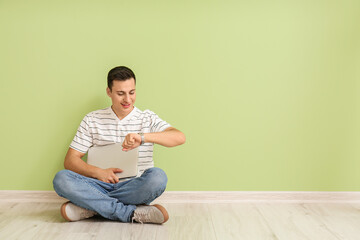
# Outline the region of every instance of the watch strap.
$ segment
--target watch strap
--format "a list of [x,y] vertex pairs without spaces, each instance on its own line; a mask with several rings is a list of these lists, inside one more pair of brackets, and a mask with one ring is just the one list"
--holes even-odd
[[145,143],[144,134],[145,133],[140,132],[142,133],[138,133],[141,137],[141,141],[140,145],[144,144]]

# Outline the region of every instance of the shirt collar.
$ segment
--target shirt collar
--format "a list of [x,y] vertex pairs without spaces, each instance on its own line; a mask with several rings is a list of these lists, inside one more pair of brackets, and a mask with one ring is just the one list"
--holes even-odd
[[133,110],[126,116],[122,119],[120,120],[115,113],[111,107],[111,105],[108,109],[111,114],[117,121],[122,122],[128,121],[137,111],[137,108],[134,106]]

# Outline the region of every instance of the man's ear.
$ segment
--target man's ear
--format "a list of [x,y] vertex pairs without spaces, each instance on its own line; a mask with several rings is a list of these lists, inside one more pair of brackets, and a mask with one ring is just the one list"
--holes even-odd
[[109,88],[107,86],[106,91],[108,96],[111,97],[110,94],[111,92]]

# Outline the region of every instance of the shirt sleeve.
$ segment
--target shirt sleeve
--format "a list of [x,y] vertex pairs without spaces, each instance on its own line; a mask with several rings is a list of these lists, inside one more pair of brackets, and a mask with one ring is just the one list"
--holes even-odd
[[93,145],[93,138],[91,132],[90,134],[89,125],[89,117],[86,115],[81,122],[79,128],[78,126],[77,132],[71,144],[70,143],[70,148],[72,148],[80,152],[85,153],[87,152],[89,148]]
[[159,116],[154,113],[152,113],[151,117],[150,132],[161,132],[170,127],[171,127],[171,125],[165,121],[160,118]]

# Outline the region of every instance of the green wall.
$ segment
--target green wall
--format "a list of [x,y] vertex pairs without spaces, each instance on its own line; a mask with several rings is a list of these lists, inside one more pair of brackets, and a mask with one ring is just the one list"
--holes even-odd
[[150,109],[187,135],[187,144],[174,148],[156,146],[154,154],[155,165],[164,169],[169,177],[168,190],[187,191],[197,190],[232,191],[360,191],[360,185],[360,82],[360,0],[272,1],[50,1],[0,0],[0,59],[1,143],[0,190],[52,190],[52,179],[55,173],[63,168],[64,156],[80,122],[86,113],[109,106],[111,102],[105,93],[107,72],[114,66],[125,65],[133,69],[137,77],[137,107],[142,110]]

